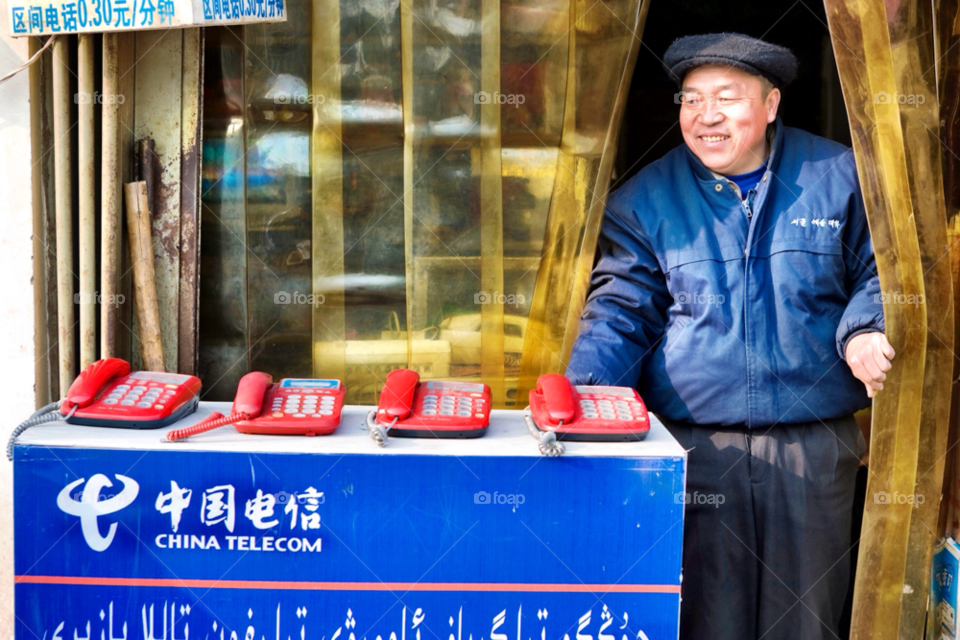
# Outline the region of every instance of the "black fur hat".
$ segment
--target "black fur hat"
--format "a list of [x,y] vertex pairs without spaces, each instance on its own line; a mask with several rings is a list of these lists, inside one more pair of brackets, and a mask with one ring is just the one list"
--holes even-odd
[[680,86],[685,75],[689,70],[701,66],[711,64],[737,67],[749,73],[766,77],[774,86],[782,89],[796,78],[798,64],[797,59],[789,49],[738,33],[715,33],[709,34],[685,36],[674,41],[668,48],[664,56],[664,63],[670,77]]

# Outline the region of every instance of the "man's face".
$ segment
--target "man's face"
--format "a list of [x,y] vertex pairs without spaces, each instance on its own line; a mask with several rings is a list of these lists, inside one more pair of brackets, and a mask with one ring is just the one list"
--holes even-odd
[[687,73],[683,81],[683,100],[680,111],[680,125],[685,142],[695,155],[711,170],[722,175],[735,175],[748,172],[760,167],[766,158],[766,143],[765,134],[767,125],[775,120],[780,97],[779,89],[773,88],[764,100],[763,85],[760,78],[734,67],[706,65],[694,69]]

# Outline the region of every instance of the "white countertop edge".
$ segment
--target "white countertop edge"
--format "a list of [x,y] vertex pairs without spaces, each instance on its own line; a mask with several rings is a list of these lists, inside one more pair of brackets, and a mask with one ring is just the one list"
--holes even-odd
[[[520,410],[492,410],[490,428],[482,438],[469,439],[389,438],[386,448],[380,448],[370,439],[365,422],[366,415],[374,407],[350,405],[344,407],[340,426],[333,435],[312,437],[255,435],[239,433],[229,425],[176,443],[162,443],[163,435],[170,430],[183,428],[194,424],[214,411],[229,415],[231,404],[226,402],[201,402],[197,412],[169,427],[153,430],[130,430],[69,425],[63,422],[50,423],[31,428],[20,436],[17,444],[42,447],[134,450],[275,453],[407,455],[431,455],[505,457],[540,457],[536,441],[528,432]],[[658,419],[651,414],[651,430],[642,442],[567,442],[564,457],[687,458],[686,453]]]

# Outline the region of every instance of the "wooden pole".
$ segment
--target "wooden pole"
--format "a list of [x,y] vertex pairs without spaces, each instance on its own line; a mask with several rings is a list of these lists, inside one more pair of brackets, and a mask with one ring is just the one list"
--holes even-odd
[[96,312],[97,299],[96,284],[96,218],[95,195],[96,159],[94,135],[94,35],[80,35],[78,50],[78,91],[77,95],[78,113],[79,207],[79,285],[80,333],[80,368],[84,368],[96,360],[97,349]]
[[145,367],[151,371],[165,371],[163,356],[159,307],[155,282],[154,261],[151,238],[151,224],[146,181],[130,182],[125,185],[125,199],[129,240],[134,286],[134,296],[140,332],[140,343],[142,356]]
[[155,141],[150,137],[138,140],[138,158],[137,162],[138,170],[138,174],[137,179],[146,182],[147,195],[148,199],[148,206],[151,213],[157,211],[157,183],[159,179],[159,160],[156,153],[156,148]]
[[103,95],[107,96],[102,105],[101,178],[101,353],[103,358],[116,356],[118,326],[118,307],[120,303],[118,279],[120,258],[120,205],[119,200],[120,184],[119,139],[119,66],[118,62],[119,44],[118,33],[105,33],[103,37],[103,60],[102,79]]
[[59,36],[53,47],[53,105],[54,127],[54,169],[56,236],[58,343],[59,365],[59,389],[61,396],[65,395],[75,376],[74,303],[73,263],[71,149],[70,128],[70,80],[68,38]]

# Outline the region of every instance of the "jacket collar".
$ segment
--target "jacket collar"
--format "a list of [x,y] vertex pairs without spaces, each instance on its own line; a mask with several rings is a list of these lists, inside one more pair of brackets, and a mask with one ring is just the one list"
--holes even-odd
[[[767,173],[775,171],[781,152],[784,135],[782,121],[778,115],[775,120],[767,129],[768,141],[771,141],[771,149],[767,166]],[[715,182],[719,180],[726,180],[725,176],[714,172],[707,168],[688,146],[684,143],[686,154],[692,170],[698,179],[709,182]]]

